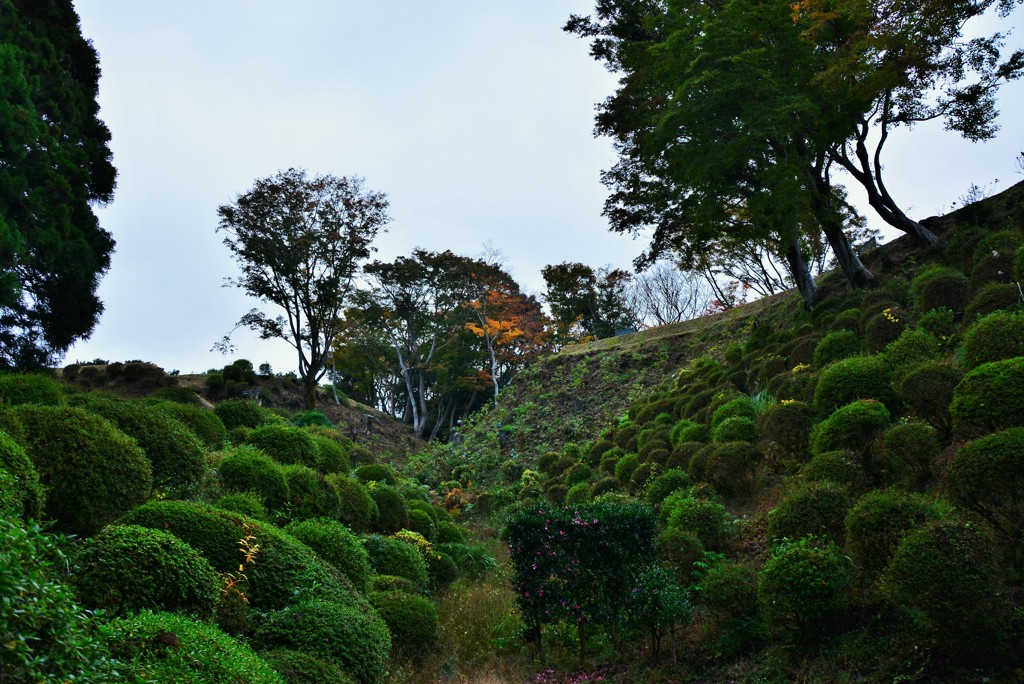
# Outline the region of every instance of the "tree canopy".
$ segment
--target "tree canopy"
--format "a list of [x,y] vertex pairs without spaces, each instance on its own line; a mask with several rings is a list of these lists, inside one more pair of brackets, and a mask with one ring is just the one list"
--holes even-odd
[[96,50],[83,36],[71,0],[0,0],[0,365],[36,368],[55,362],[76,340],[90,336],[104,307],[96,294],[101,276],[108,270],[114,246],[113,237],[101,227],[91,205],[112,200],[116,176],[109,147],[110,132],[98,116],[97,94],[100,72]]
[[[217,210],[220,217],[218,230],[227,233],[223,243],[231,250],[243,274],[226,282],[243,289],[251,296],[284,310],[284,314],[273,317],[254,308],[235,325],[257,331],[262,339],[284,339],[298,354],[298,373],[306,388],[306,408],[315,407],[315,387],[326,372],[334,338],[344,326],[342,312],[359,264],[373,252],[372,241],[390,220],[386,195],[364,189],[362,178],[321,175],[309,178],[304,170],[293,168],[256,181],[251,189]],[[231,349],[230,334],[215,346],[225,351]]]
[[618,90],[598,107],[596,131],[613,139],[620,158],[602,177],[611,192],[604,209],[613,230],[636,233],[653,227],[651,246],[637,263],[642,267],[667,253],[675,253],[689,266],[702,267],[711,246],[760,242],[783,260],[809,307],[817,299],[807,260],[822,233],[853,284],[870,286],[875,278],[860,262],[843,228],[852,211],[841,188],[832,183],[832,170],[838,164],[867,189],[871,204],[888,223],[930,244],[935,236],[901,212],[882,181],[882,150],[891,126],[942,117],[949,127],[977,140],[992,134],[995,92],[1001,82],[1018,75],[1023,62],[1020,53],[1000,62],[1001,35],[966,41],[962,37],[963,23],[994,6],[1006,11],[1020,0],[936,0],[924,3],[896,3],[861,0],[791,2],[787,0],[728,0],[709,4],[692,0],[599,0],[593,17],[572,16],[564,29],[591,39],[591,54],[621,76]]

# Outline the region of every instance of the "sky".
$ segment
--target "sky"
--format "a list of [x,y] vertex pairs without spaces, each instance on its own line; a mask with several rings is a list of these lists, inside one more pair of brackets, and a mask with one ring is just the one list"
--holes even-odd
[[[254,180],[294,166],[316,173],[364,177],[366,188],[388,194],[392,222],[376,242],[378,259],[391,260],[418,247],[475,256],[496,248],[504,255],[506,267],[529,292],[543,291],[542,266],[567,261],[629,268],[647,240],[610,233],[601,212],[606,193],[598,176],[616,160],[609,140],[592,137],[594,106],[614,91],[617,78],[589,56],[587,42],[560,30],[570,14],[590,14],[594,0],[521,0],[515,3],[474,0],[289,0],[75,0],[84,33],[101,55],[100,115],[110,129],[118,183],[113,203],[96,209],[103,227],[112,233],[118,246],[98,292],[106,308],[91,338],[73,345],[65,361],[143,359],[182,373],[204,372],[242,357],[284,373],[297,367],[295,351],[281,341],[261,341],[244,329],[232,335],[238,351],[227,357],[210,349],[257,301],[222,283],[239,272],[216,229],[218,208],[250,189]],[[999,135],[987,143],[969,143],[933,124],[895,134],[887,147],[886,178],[891,191],[915,219],[948,212],[973,183],[996,193],[1022,179],[1013,160],[1024,147],[1024,81],[1003,87]],[[851,196],[875,228],[884,227],[851,186]],[[1024,25],[1024,7],[999,26]],[[1007,45],[1024,45],[1016,34]]]

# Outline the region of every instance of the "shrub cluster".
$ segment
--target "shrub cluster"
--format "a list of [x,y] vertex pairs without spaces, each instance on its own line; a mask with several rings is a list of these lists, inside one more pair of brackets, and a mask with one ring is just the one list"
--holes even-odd
[[327,661],[334,661],[359,684],[380,684],[386,677],[388,657],[392,644],[391,636],[385,623],[372,611],[325,601],[317,601],[290,607],[268,615],[256,630],[253,640],[258,649],[286,649],[299,651]]
[[207,560],[187,544],[168,532],[131,525],[110,525],[85,542],[75,555],[72,583],[80,600],[90,609],[101,609],[115,615],[122,615],[144,609],[163,610],[194,615],[200,618],[212,618],[221,587],[221,580]]
[[247,645],[235,640],[214,626],[186,616],[145,610],[133,615],[106,623],[99,629],[116,662],[117,669],[128,681],[187,682],[194,684],[220,684],[224,682],[245,682],[253,684],[284,684],[284,680]]
[[150,463],[135,442],[104,418],[79,408],[25,404],[11,408],[7,416],[17,424],[25,436],[24,446],[38,473],[46,492],[46,513],[56,522],[60,531],[90,536],[149,496],[152,478]]

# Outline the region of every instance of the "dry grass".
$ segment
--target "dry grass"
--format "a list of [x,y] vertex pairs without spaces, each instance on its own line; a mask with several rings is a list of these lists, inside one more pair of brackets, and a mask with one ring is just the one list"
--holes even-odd
[[520,637],[522,626],[511,586],[503,572],[497,572],[493,576],[473,583],[457,582],[436,600],[439,623],[439,652],[415,661],[404,661],[393,666],[389,684],[517,684],[525,680],[532,665]]

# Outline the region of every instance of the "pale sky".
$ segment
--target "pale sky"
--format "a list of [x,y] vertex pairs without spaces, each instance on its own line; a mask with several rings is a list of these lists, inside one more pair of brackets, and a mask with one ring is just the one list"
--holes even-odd
[[[254,179],[294,166],[318,173],[365,176],[367,188],[388,194],[393,222],[377,242],[379,259],[392,259],[419,247],[477,256],[487,243],[505,254],[507,267],[528,291],[542,290],[541,267],[566,260],[628,268],[647,242],[610,233],[600,211],[606,194],[598,173],[615,162],[609,141],[592,137],[594,105],[613,92],[616,78],[589,57],[587,43],[560,30],[570,14],[592,12],[594,0],[524,0],[514,3],[479,0],[289,0],[75,0],[84,35],[96,44],[101,65],[100,114],[111,130],[118,185],[112,205],[98,209],[101,223],[117,240],[116,252],[99,292],[106,309],[91,339],[73,346],[65,361],[144,359],[181,372],[202,372],[242,357],[282,372],[296,368],[294,353],[285,343],[263,342],[247,331],[234,333],[238,354],[229,358],[208,350],[256,301],[220,284],[237,270],[218,234],[216,209],[250,188]],[[922,126],[891,140],[886,171],[890,189],[916,219],[942,213],[973,183],[998,191],[1024,178],[1014,171],[1014,158],[1024,147],[1024,84],[1015,81],[1002,89],[999,137],[984,144],[970,144],[936,126]],[[1005,25],[1022,24],[1020,8]],[[864,206],[872,227],[884,225]]]

